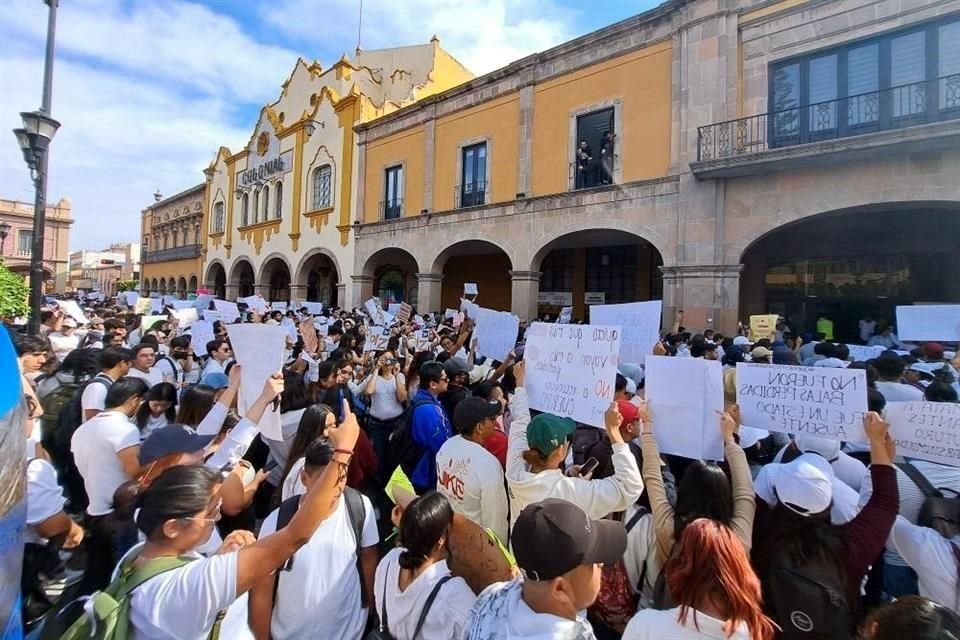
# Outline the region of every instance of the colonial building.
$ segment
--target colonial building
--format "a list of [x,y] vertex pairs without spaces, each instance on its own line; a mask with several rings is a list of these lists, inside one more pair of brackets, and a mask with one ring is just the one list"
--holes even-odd
[[[4,199],[0,199],[0,257],[8,268],[29,278],[33,241],[34,204]],[[73,221],[71,214],[71,201],[62,197],[57,203],[47,205],[45,221],[43,266],[44,274],[44,292],[49,293],[63,293],[67,287],[68,273],[69,231]]]
[[440,47],[436,37],[427,45],[370,51],[358,50],[353,60],[344,56],[329,69],[299,59],[276,101],[264,106],[247,145],[236,153],[222,146],[207,170],[206,207],[210,214],[203,228],[205,252],[203,275],[207,288],[229,299],[259,293],[271,301],[308,300],[343,306],[354,304],[348,282],[354,263],[351,227],[357,215],[354,191],[359,169],[354,126],[470,79],[472,75]]
[[205,182],[172,196],[164,199],[160,193],[155,194],[155,203],[142,211],[141,224],[141,237],[142,269],[140,290],[145,296],[153,293],[175,295],[184,298],[196,292],[201,282],[203,261],[202,230],[204,223]]
[[101,251],[81,250],[69,254],[69,270],[68,291],[80,293],[100,293],[106,296],[114,296],[119,292],[118,283],[122,281],[140,281],[141,246],[130,243],[115,243]]
[[840,337],[850,337],[860,314],[891,316],[895,304],[918,301],[960,301],[960,112],[960,0],[671,0],[650,11],[527,58],[356,127],[359,139],[352,299],[408,300],[426,312],[455,305],[465,282],[478,282],[481,303],[531,318],[572,304],[575,317],[586,318],[589,304],[664,298],[666,319],[683,309],[688,326],[734,330],[738,319],[768,311],[787,315],[797,329],[810,329],[818,314],[833,317]]

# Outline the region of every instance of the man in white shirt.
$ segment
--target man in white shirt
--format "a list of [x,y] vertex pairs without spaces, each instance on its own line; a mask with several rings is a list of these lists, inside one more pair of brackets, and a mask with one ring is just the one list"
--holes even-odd
[[76,333],[77,323],[72,317],[68,317],[63,320],[60,331],[52,332],[47,336],[54,354],[59,362],[63,362],[67,355],[78,347],[80,340],[80,336]]
[[887,402],[902,401],[923,401],[923,392],[917,388],[901,381],[905,367],[903,359],[893,354],[886,354],[881,356],[874,361],[874,367],[878,374],[878,380],[875,388],[883,395]]
[[100,367],[100,373],[87,383],[81,397],[81,404],[85,422],[104,410],[107,392],[112,384],[119,379],[127,375],[133,358],[132,352],[128,349],[117,347],[107,347],[98,355],[98,363]]
[[[257,637],[271,637],[276,640],[317,638],[320,629],[336,630],[335,637],[347,640],[360,640],[366,625],[378,557],[376,546],[379,540],[375,516],[372,505],[368,498],[348,488],[354,494],[341,496],[333,514],[319,526],[310,539],[280,571],[265,578],[252,589],[249,603],[251,626]],[[307,447],[301,479],[307,488],[317,481],[335,453],[333,447],[327,439],[317,439]],[[275,533],[282,513],[294,508],[287,502],[267,517],[260,531],[260,537]],[[290,500],[298,504],[301,496],[296,496]]]
[[868,314],[858,322],[859,336],[863,344],[867,344],[874,333],[876,328],[876,321]]
[[218,373],[225,374],[225,367],[229,360],[233,357],[233,353],[229,344],[226,340],[216,339],[207,343],[206,350],[208,359],[200,377],[204,377],[212,373]]
[[129,419],[135,414],[148,390],[146,383],[138,378],[124,377],[111,385],[105,400],[106,410],[80,425],[71,438],[71,449],[77,467],[82,477],[89,500],[87,511],[87,527],[91,536],[87,567],[80,590],[83,595],[104,587],[109,583],[112,570],[117,560],[136,540],[120,538],[110,517],[113,511],[114,492],[124,483],[137,478],[141,470],[138,458],[140,446],[140,432]]
[[152,387],[164,381],[162,372],[154,367],[156,360],[156,349],[151,343],[141,343],[133,348],[132,351],[134,357],[129,371],[127,375],[130,377],[138,378],[147,383],[148,387]]
[[478,640],[490,638],[509,638],[513,640],[540,638],[594,638],[590,624],[577,614],[592,605],[599,593],[601,565],[614,563],[624,557],[627,545],[626,531],[622,523],[610,520],[592,520],[576,505],[561,499],[550,498],[530,505],[521,512],[514,525],[512,543],[516,561],[524,576],[508,582],[494,583],[480,594],[472,611],[465,640]]
[[483,527],[491,529],[505,545],[508,541],[509,527],[509,504],[506,493],[503,470],[497,458],[483,447],[482,442],[496,429],[496,419],[502,412],[502,405],[496,401],[491,402],[479,397],[468,397],[459,402],[454,411],[453,422],[457,435],[445,441],[436,455],[437,469],[437,490],[447,497],[454,511]]

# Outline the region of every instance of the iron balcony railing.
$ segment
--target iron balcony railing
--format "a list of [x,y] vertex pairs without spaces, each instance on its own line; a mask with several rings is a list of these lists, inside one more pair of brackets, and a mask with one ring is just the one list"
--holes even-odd
[[455,208],[478,206],[485,204],[485,198],[488,188],[488,182],[484,181],[478,181],[455,186]]
[[853,136],[960,118],[960,73],[939,78],[797,107],[789,108],[704,126],[698,128],[698,161],[704,161],[728,158],[779,148]]
[[194,258],[199,256],[201,251],[201,246],[197,244],[145,252],[143,252],[142,258],[142,262],[147,263],[152,263],[163,262],[173,260]]
[[403,198],[395,198],[382,201],[379,202],[379,212],[381,220],[386,220],[400,218],[403,212]]

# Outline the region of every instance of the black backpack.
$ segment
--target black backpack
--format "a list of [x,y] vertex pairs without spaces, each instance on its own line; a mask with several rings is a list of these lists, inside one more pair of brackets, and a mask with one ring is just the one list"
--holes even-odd
[[853,608],[848,600],[845,576],[840,566],[827,555],[819,553],[799,563],[788,554],[774,555],[767,575],[763,576],[765,604],[772,618],[783,630],[777,637],[782,640],[802,639],[811,640],[849,640],[854,637],[855,620]]
[[[366,591],[361,565],[362,533],[366,514],[361,492],[346,486],[344,492],[345,505],[354,535],[356,544],[356,567],[360,581],[362,606],[367,607],[373,600]],[[302,495],[296,495],[282,502],[278,510],[276,532],[287,526],[299,508]],[[290,557],[282,567],[275,572],[273,599],[275,603],[281,573],[292,569],[295,555]]]
[[408,477],[412,476],[414,470],[422,458],[425,450],[416,442],[413,432],[413,418],[415,410],[422,405],[433,404],[430,400],[422,399],[412,401],[399,422],[400,426],[390,435],[388,451],[390,462],[387,468],[391,470],[399,466]]
[[582,425],[576,427],[571,436],[571,447],[574,465],[581,465],[585,463],[589,457],[590,451],[607,437],[605,429],[599,429],[595,427]]
[[[950,489],[937,489],[930,482],[915,466],[908,462],[897,464],[901,469],[923,493],[925,497],[918,516],[918,525],[934,529],[944,537],[950,539],[960,534],[960,494]],[[946,497],[942,491],[950,491],[954,497]]]

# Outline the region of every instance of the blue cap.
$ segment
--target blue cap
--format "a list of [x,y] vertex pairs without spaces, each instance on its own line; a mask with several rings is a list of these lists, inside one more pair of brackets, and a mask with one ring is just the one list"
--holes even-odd
[[201,380],[200,384],[214,388],[216,390],[227,388],[229,385],[229,379],[227,375],[223,373],[216,372],[205,375]]
[[146,465],[168,455],[175,453],[191,453],[202,450],[214,439],[216,435],[203,436],[199,435],[191,428],[178,424],[171,424],[154,430],[141,444],[139,455],[140,465]]

